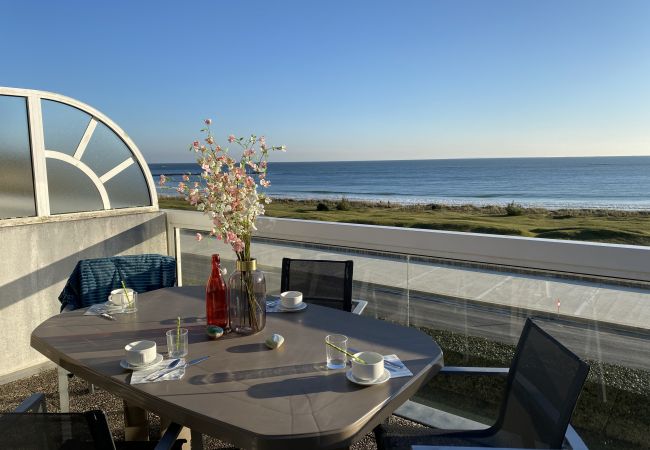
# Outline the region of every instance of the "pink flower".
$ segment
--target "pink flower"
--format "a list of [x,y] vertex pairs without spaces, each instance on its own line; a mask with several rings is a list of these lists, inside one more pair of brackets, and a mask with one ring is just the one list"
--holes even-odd
[[237,239],[231,242],[232,247],[235,252],[238,253],[243,251],[245,247],[243,242],[242,240],[237,238]]
[[186,174],[185,173],[182,177],[183,181],[187,182],[188,180],[189,182],[189,176]]
[[198,149],[200,144],[199,141],[194,141],[192,145],[195,149]]
[[228,142],[231,143],[235,141],[236,140],[235,136],[231,134],[231,135],[228,136]]
[[212,136],[208,136],[205,140],[208,144],[213,144],[214,142],[214,140]]
[[200,233],[196,233],[196,235],[195,236],[197,241],[201,241],[203,239],[203,235]]
[[161,174],[159,180],[159,185],[162,186],[166,183],[167,179],[167,177],[163,174]]
[[264,179],[261,179],[260,181],[260,185],[266,188],[267,187],[271,185],[272,184],[268,181]]
[[255,151],[252,149],[247,149],[243,152],[243,156],[245,157],[249,157],[255,154]]
[[211,125],[212,121],[212,120],[208,118],[209,119],[205,119],[204,121],[206,125]]

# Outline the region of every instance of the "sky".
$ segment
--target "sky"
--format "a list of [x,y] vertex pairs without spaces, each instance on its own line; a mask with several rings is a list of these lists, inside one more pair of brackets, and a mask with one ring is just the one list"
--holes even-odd
[[89,104],[115,120],[137,144],[148,162],[191,162],[193,157],[186,149],[199,134],[203,118],[212,118],[215,136],[222,143],[228,135],[265,135],[271,145],[287,145],[287,153],[273,155],[273,161],[379,160],[502,157],[625,155],[650,155],[650,0],[463,0],[357,1],[353,0],[293,1],[68,1],[0,0],[0,85],[58,92]]

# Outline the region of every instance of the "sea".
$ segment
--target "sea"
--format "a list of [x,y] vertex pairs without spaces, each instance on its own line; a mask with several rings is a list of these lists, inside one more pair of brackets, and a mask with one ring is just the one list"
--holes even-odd
[[[572,208],[585,209],[650,210],[650,156],[626,156],[618,157],[509,158],[330,162],[270,162],[268,172],[271,185],[266,191],[273,198],[310,199],[342,199],[408,204],[489,205],[503,205],[514,202],[523,206],[556,209]],[[156,181],[162,173],[169,178],[167,185],[159,188],[159,195],[176,195],[174,188],[185,174],[190,174],[193,180],[200,180],[200,167],[195,163],[148,164]]]

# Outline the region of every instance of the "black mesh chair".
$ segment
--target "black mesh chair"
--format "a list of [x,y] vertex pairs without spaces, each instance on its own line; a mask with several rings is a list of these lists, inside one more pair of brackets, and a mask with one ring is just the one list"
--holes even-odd
[[33,395],[23,402],[12,413],[0,413],[0,425],[2,432],[0,439],[0,448],[8,450],[97,450],[142,450],[149,449],[154,450],[181,449],[186,440],[176,440],[182,427],[176,424],[170,425],[162,439],[157,442],[152,441],[132,442],[114,442],[104,413],[99,410],[95,410],[82,413],[47,413],[44,393]]
[[[520,448],[562,448],[573,411],[589,370],[589,366],[528,318],[522,332],[507,378],[505,394],[496,423],[485,430],[454,431],[420,427],[405,427],[386,423],[377,427],[375,433],[379,449],[433,449],[442,446]],[[486,368],[452,368],[451,373],[486,374]],[[572,448],[585,446],[571,427],[575,443]]]
[[303,301],[352,312],[352,297],[353,261],[311,260],[283,258],[281,280],[281,291],[300,291],[303,295]]

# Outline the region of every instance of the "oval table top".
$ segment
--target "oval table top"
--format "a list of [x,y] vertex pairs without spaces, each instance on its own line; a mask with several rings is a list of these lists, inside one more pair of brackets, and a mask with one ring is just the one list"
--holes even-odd
[[[49,319],[34,329],[31,338],[31,346],[62,367],[139,407],[200,432],[218,437],[243,448],[272,449],[339,448],[348,446],[380,423],[439,371],[443,364],[443,352],[430,337],[418,330],[363,316],[311,304],[301,312],[267,314],[267,325],[259,334],[243,337],[232,333],[215,341],[209,340],[205,332],[205,308],[204,287],[175,287],[139,294],[137,312],[133,314],[117,314],[115,321],[83,315],[85,309],[60,314]],[[177,316],[189,331],[189,359],[210,356],[207,360],[187,369],[182,380],[130,385],[130,372],[120,367],[125,344],[144,339],[156,341],[159,353],[166,352],[165,331],[174,328]],[[384,384],[366,387],[354,384],[346,379],[345,370],[328,370],[325,366],[325,336],[333,333],[348,335],[351,348],[398,355],[415,376],[390,379]],[[273,333],[284,335],[285,342],[279,349],[269,350],[263,341]]]

